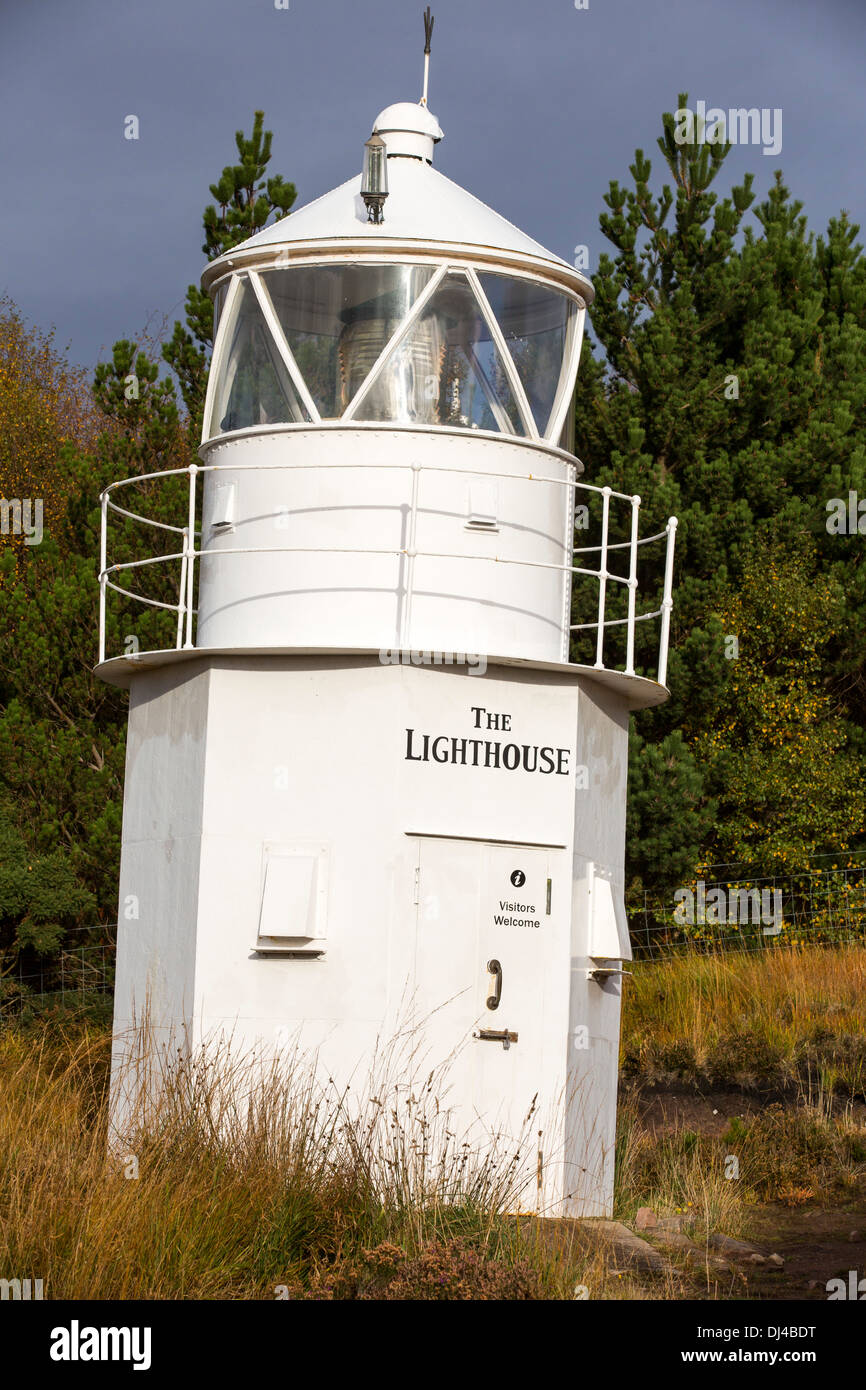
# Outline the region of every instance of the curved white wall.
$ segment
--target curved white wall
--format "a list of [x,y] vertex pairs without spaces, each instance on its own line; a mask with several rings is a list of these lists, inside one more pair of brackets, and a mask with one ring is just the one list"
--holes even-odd
[[[197,647],[391,648],[480,653],[547,661],[567,660],[571,572],[508,562],[561,566],[571,564],[572,489],[562,483],[574,478],[574,467],[561,452],[473,434],[349,427],[278,430],[216,441],[201,448],[202,462],[220,469],[204,474],[202,549],[216,551],[200,560]],[[468,526],[472,507],[496,511],[496,531]],[[416,559],[396,553],[410,548],[413,478],[417,486]],[[231,498],[231,529],[213,527],[228,494]],[[229,554],[223,552],[254,547],[275,553]],[[529,480],[529,474],[560,481]]]

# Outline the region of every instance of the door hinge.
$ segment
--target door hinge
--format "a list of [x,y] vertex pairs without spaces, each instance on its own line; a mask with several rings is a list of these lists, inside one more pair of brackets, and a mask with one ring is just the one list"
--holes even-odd
[[414,872],[414,897],[413,899],[414,905],[418,905],[420,901],[420,866],[416,866]]

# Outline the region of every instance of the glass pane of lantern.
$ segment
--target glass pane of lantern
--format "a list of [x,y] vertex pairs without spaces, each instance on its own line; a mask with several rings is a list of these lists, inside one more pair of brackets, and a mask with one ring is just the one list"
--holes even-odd
[[273,340],[250,283],[243,282],[236,297],[231,317],[225,324],[223,341],[219,346],[218,378],[214,395],[209,435],[264,424],[308,421],[310,417],[298,397],[289,374]]
[[466,277],[457,272],[447,274],[409,333],[384,364],[357,411],[358,420],[434,424],[498,431],[523,436],[525,432],[503,365],[479,305]]
[[408,265],[347,265],[286,268],[263,273],[275,310],[300,371],[323,420],[340,417],[386,345],[433,274],[433,268]]
[[506,340],[534,415],[539,434],[546,432],[562,372],[568,366],[564,361],[569,321],[575,305],[563,295],[533,281],[486,273],[478,276]]

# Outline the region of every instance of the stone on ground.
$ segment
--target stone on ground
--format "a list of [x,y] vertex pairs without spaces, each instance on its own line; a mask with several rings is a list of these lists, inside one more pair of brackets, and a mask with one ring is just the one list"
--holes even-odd
[[597,1235],[612,1250],[618,1260],[634,1269],[650,1272],[663,1272],[666,1267],[663,1257],[643,1239],[635,1234],[619,1221],[592,1218],[580,1222],[581,1227]]

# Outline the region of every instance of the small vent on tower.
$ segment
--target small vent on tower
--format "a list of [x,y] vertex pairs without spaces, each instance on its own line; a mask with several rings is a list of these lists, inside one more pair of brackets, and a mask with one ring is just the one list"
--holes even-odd
[[233,529],[235,520],[235,503],[236,487],[234,483],[218,483],[215,488],[215,493],[211,525],[212,529],[221,531]]
[[265,845],[263,883],[258,932],[255,949],[259,953],[281,953],[322,954],[325,949],[327,898],[327,848],[322,845],[274,845]]
[[475,482],[469,487],[469,502],[466,529],[498,532],[498,488],[495,483]]

